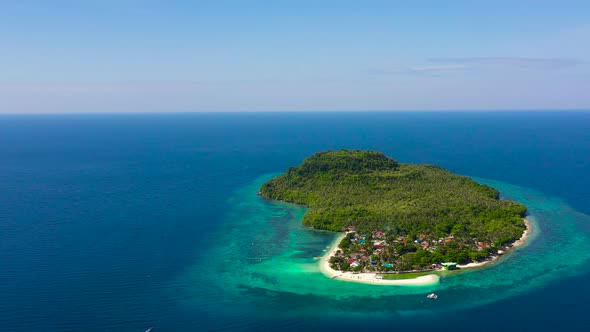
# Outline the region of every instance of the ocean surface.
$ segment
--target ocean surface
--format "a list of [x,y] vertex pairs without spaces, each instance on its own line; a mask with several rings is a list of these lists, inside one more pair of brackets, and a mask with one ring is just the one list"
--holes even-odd
[[[0,331],[144,331],[152,325],[155,331],[251,330],[255,331],[436,329],[460,331],[590,331],[590,263],[590,112],[543,112],[307,113],[12,115],[0,115]],[[305,229],[298,223],[305,211],[302,207],[263,200],[255,194],[260,184],[316,151],[342,148],[379,150],[401,162],[435,164],[498,188],[503,196],[526,204],[535,229],[527,244],[491,266],[469,272],[443,277],[438,285],[414,287],[374,286],[331,280],[318,272],[316,256],[321,256],[336,234]],[[435,290],[440,299],[428,302],[425,295]]]

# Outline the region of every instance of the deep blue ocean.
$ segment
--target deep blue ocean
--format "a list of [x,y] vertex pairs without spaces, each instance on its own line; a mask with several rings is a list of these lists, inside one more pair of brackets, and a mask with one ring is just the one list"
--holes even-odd
[[[253,251],[223,235],[238,227],[243,214],[274,227],[277,244],[293,234],[280,223],[300,218],[302,211],[293,208],[267,205],[272,217],[252,217],[258,211],[235,210],[244,195],[264,177],[300,163],[305,157],[322,150],[346,148],[379,150],[401,162],[437,164],[456,173],[518,186],[518,192],[534,192],[538,203],[558,202],[583,220],[590,214],[590,112],[413,112],[176,114],[0,115],[0,331],[144,331],[152,325],[155,331],[251,330],[356,330],[360,329],[437,328],[460,331],[590,331],[590,274],[582,266],[538,287],[517,292],[519,285],[503,286],[508,296],[481,305],[470,305],[474,293],[468,287],[453,286],[447,299],[466,304],[450,311],[415,310],[421,301],[413,305],[411,312],[397,309],[423,295],[376,298],[359,294],[342,298],[320,295],[317,291],[301,294],[266,289],[237,281],[239,292],[230,292],[210,280],[241,269]],[[332,234],[310,234],[307,244],[311,256],[330,241]],[[533,250],[558,251],[568,237],[551,242],[550,232],[545,232],[547,246]],[[264,223],[260,228],[236,235],[254,239],[265,236]],[[285,248],[266,245],[260,255],[274,256]],[[590,243],[590,225],[577,225],[581,233]],[[581,249],[568,255],[589,255]],[[226,270],[213,266],[223,260]],[[238,247],[231,253],[218,250]]]

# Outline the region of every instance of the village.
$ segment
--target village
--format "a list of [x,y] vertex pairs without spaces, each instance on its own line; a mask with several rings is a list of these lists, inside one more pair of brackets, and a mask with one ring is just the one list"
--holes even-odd
[[402,236],[392,232],[388,234],[382,231],[367,232],[355,230],[355,225],[350,225],[346,228],[345,235],[334,254],[329,260],[330,267],[335,270],[374,273],[425,272],[443,269],[453,270],[457,268],[458,263],[463,264],[485,260],[503,254],[505,250],[497,250],[487,241],[480,241],[473,239],[469,243],[463,239],[457,239],[452,235],[436,238],[425,233],[412,236]]

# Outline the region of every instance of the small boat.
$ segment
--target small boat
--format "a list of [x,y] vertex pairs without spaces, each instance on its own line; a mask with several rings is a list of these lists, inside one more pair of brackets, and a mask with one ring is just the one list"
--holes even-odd
[[434,293],[432,293],[426,296],[428,297],[426,298],[431,299],[437,299],[438,297],[439,296]]
[[150,327],[146,330],[144,331],[146,332],[150,332],[155,328],[153,327],[154,326]]

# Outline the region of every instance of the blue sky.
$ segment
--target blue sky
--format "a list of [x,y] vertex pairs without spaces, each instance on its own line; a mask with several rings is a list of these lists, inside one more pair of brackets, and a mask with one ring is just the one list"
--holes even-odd
[[424,110],[590,109],[590,1],[475,1],[306,1],[223,1],[123,1],[43,1],[9,0],[0,2],[0,113],[82,112],[255,111]]

